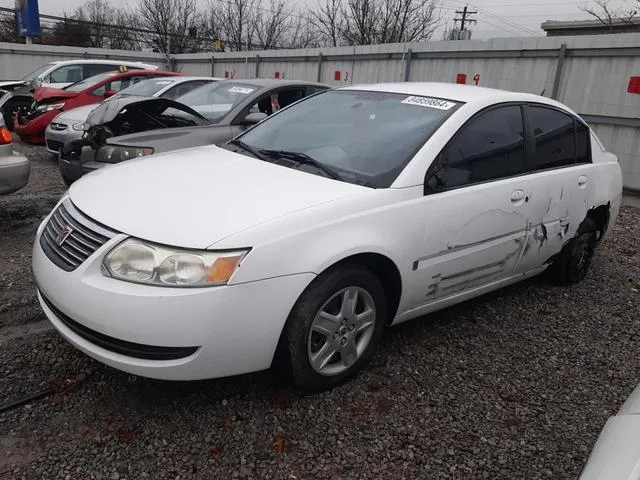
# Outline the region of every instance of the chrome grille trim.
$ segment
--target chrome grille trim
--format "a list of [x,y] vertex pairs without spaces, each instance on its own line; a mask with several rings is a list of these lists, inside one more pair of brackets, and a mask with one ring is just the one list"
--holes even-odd
[[[40,244],[44,252],[51,261],[65,271],[73,271],[103,245],[119,233],[95,222],[78,210],[67,197],[54,211],[42,232],[40,239]],[[68,227],[72,229],[70,233],[60,246],[56,240],[61,232]]]

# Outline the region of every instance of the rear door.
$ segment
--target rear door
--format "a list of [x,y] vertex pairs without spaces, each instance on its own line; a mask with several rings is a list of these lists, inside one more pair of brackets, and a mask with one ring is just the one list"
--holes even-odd
[[562,248],[575,234],[587,211],[594,203],[594,185],[589,128],[576,118],[561,110],[548,106],[537,104],[525,105],[528,135],[530,139],[530,153],[527,160],[528,182],[531,186],[530,205],[530,226],[519,269],[524,272],[543,265],[548,259],[559,252]]

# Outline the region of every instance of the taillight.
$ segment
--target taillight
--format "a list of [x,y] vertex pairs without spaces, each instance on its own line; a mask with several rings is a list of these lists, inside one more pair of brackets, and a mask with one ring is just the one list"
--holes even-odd
[[12,143],[12,136],[10,132],[6,127],[2,126],[1,128],[0,126],[0,145],[3,145]]

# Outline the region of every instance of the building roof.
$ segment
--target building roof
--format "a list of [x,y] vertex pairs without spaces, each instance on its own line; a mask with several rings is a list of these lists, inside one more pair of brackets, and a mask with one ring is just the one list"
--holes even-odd
[[564,21],[548,20],[541,24],[541,29],[549,33],[562,31],[577,32],[584,30],[593,31],[600,31],[603,33],[610,33],[612,30],[617,32],[622,31],[640,31],[640,18],[634,18],[632,19],[613,19],[611,23],[604,23],[597,19],[591,20]]

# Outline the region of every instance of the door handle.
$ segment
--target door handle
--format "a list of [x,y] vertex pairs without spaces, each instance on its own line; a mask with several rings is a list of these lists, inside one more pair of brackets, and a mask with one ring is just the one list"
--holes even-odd
[[582,175],[578,177],[578,183],[579,187],[583,187],[587,185],[588,180],[587,176],[583,175]]
[[515,205],[519,205],[523,203],[525,199],[525,192],[522,190],[518,189],[513,191],[510,198],[511,199],[511,203]]

